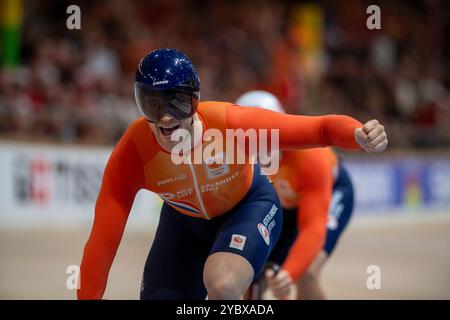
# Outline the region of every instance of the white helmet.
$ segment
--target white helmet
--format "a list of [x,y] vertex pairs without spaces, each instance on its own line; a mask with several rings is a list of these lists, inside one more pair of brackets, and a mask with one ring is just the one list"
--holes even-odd
[[258,90],[250,91],[245,93],[238,98],[235,103],[240,106],[255,107],[259,107],[276,112],[285,113],[285,112],[280,102],[276,96],[266,91]]

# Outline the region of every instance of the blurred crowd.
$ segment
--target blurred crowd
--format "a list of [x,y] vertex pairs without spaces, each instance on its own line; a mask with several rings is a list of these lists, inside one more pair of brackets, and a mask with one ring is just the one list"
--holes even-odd
[[[366,26],[366,7],[372,3],[365,1],[315,1],[323,10],[323,49],[320,54],[318,75],[310,76],[302,71],[301,56],[302,46],[295,28],[295,20],[292,14],[303,3],[292,1],[189,1],[185,0],[163,1],[53,1],[37,0],[24,2],[24,16],[21,34],[20,64],[14,67],[2,68],[0,72],[0,136],[19,139],[102,144],[112,144],[118,139],[130,122],[139,115],[134,101],[133,84],[134,72],[140,58],[153,49],[163,47],[177,48],[188,54],[196,65],[201,79],[202,100],[234,101],[245,90],[266,89],[278,95],[290,113],[315,115],[329,113],[353,115],[363,121],[376,117],[385,123],[392,147],[450,147],[450,79],[449,65],[450,47],[448,37],[450,30],[448,0],[429,0],[420,2],[398,1],[378,1],[381,8],[381,30],[369,30]],[[66,25],[66,7],[75,3],[81,7],[81,30],[67,30]]]

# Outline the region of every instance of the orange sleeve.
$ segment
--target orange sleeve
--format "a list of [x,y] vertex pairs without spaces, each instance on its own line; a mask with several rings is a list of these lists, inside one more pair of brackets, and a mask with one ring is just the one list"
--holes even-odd
[[360,146],[356,142],[354,136],[354,130],[364,125],[350,116],[337,115],[315,116],[309,116],[287,115],[259,108],[251,108],[234,105],[230,105],[227,109],[227,128],[241,128],[245,130],[252,128],[257,129],[279,129],[280,137],[280,149],[293,149],[315,147],[335,146],[348,150],[361,150]]
[[96,204],[94,221],[90,236],[85,246],[80,269],[80,288],[77,292],[78,299],[101,299],[104,293],[110,268],[122,237],[130,210],[137,192],[144,184],[143,166],[134,142],[129,133],[125,133],[114,149],[105,168],[102,184]]
[[292,246],[286,259],[283,265],[283,269],[287,271],[295,281],[301,278],[319,252],[323,247],[326,236],[326,229],[329,205],[331,200],[333,179],[332,176],[332,168],[327,158],[321,151],[324,149],[306,150],[305,155],[301,160],[301,164],[298,165],[299,169],[298,176],[300,183],[299,187],[300,199],[298,207],[298,220],[299,235]]

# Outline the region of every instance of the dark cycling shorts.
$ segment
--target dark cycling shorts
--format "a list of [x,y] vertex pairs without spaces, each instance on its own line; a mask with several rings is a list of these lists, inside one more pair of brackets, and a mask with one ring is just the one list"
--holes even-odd
[[256,164],[252,184],[244,198],[231,210],[225,214],[210,220],[191,217],[178,212],[167,204],[163,205],[157,231],[144,268],[140,299],[205,299],[207,293],[203,281],[203,270],[207,257],[217,252],[230,252],[242,256],[252,265],[255,279],[261,272],[280,235],[283,217],[279,200],[275,190],[265,175],[260,175],[260,168]]

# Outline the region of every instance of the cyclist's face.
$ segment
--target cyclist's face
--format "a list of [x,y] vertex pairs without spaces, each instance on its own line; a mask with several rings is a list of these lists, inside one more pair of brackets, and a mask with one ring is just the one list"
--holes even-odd
[[[174,146],[180,143],[180,134],[183,138],[188,131],[191,135],[193,119],[196,115],[180,120],[176,119],[172,116],[168,114],[164,114],[159,120],[158,122],[154,123],[148,122],[150,127],[154,134],[158,142],[163,149],[170,152]],[[180,129],[185,129],[182,131],[175,132]],[[172,141],[172,137],[173,137],[175,141]]]

